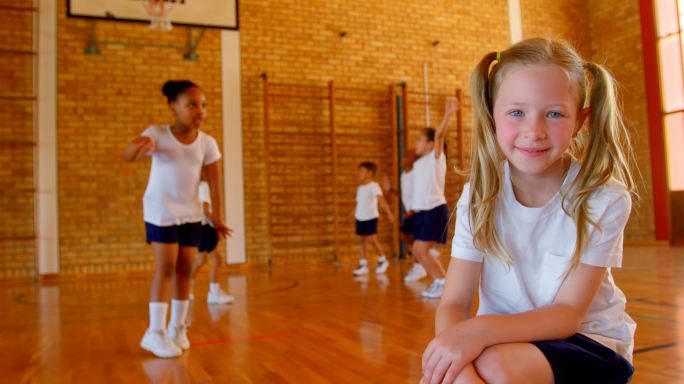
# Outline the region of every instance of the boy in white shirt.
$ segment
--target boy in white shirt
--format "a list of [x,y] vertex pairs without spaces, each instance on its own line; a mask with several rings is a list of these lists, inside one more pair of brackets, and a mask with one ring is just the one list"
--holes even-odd
[[364,162],[359,165],[359,176],[360,184],[357,189],[356,200],[356,206],[354,214],[356,221],[356,233],[360,239],[360,261],[359,265],[353,272],[354,276],[368,275],[368,270],[366,256],[366,245],[370,242],[377,252],[379,256],[375,274],[384,274],[389,266],[389,263],[383,252],[380,244],[377,238],[377,226],[379,214],[378,203],[385,212],[390,223],[393,223],[394,219],[390,207],[383,195],[380,185],[373,179],[377,170],[377,165],[372,162]]

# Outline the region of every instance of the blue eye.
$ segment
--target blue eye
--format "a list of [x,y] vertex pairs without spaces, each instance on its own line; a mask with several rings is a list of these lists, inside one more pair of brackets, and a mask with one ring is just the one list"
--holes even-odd
[[522,111],[518,110],[514,110],[514,111],[509,112],[510,115],[514,117],[520,117],[524,116],[524,113]]
[[552,111],[547,113],[547,117],[555,119],[565,117],[560,112],[554,111]]

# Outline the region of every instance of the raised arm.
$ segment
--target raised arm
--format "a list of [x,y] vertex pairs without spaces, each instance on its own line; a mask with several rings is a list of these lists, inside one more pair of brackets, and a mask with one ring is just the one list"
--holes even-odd
[[435,150],[434,150],[436,159],[439,159],[443,153],[446,136],[448,129],[448,125],[450,117],[458,111],[459,107],[458,100],[455,98],[448,98],[445,104],[445,109],[443,118],[440,124],[435,132],[434,145]]
[[225,238],[226,236],[230,236],[233,230],[224,224],[223,211],[223,201],[220,189],[220,171],[219,160],[210,164],[204,166],[204,170],[206,174],[207,181],[209,185],[212,204],[212,212],[211,219],[215,229],[220,237]]
[[127,146],[124,151],[124,159],[129,162],[133,162],[137,161],[143,157],[148,151],[153,153],[156,152],[156,147],[154,141],[150,137],[144,136],[139,136],[130,142]]

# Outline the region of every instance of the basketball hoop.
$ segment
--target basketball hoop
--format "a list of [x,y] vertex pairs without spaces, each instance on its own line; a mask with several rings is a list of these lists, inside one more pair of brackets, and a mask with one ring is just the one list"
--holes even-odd
[[142,2],[150,21],[150,29],[169,31],[173,29],[172,23],[170,19],[171,12],[172,12],[175,4],[170,4],[165,0],[145,0]]

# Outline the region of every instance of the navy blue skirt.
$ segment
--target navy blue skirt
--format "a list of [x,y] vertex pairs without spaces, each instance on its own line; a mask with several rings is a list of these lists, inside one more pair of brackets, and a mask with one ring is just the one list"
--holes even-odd
[[405,234],[412,235],[414,230],[415,216],[416,215],[413,215],[408,217],[404,217],[401,223],[400,228],[401,233]]
[[368,236],[377,234],[377,230],[378,220],[377,218],[370,220],[366,221],[362,221],[356,220],[356,234],[360,236]]
[[199,245],[199,252],[204,253],[211,253],[216,249],[219,239],[215,228],[210,225],[202,225],[200,242]]
[[419,211],[414,216],[413,230],[414,240],[417,240],[429,242],[436,242],[444,245],[447,241],[449,214],[448,205],[444,204],[427,211]]
[[573,383],[592,384],[622,384],[630,381],[635,368],[623,357],[611,349],[581,334],[575,334],[569,338],[562,340],[532,342],[532,344],[539,348],[551,365],[555,384],[569,384]]
[[146,239],[147,243],[152,243],[154,242],[168,244],[178,243],[180,246],[191,247],[198,247],[200,243],[201,232],[202,226],[200,222],[192,223],[187,223],[179,225],[163,226],[158,226],[145,222],[146,234]]

